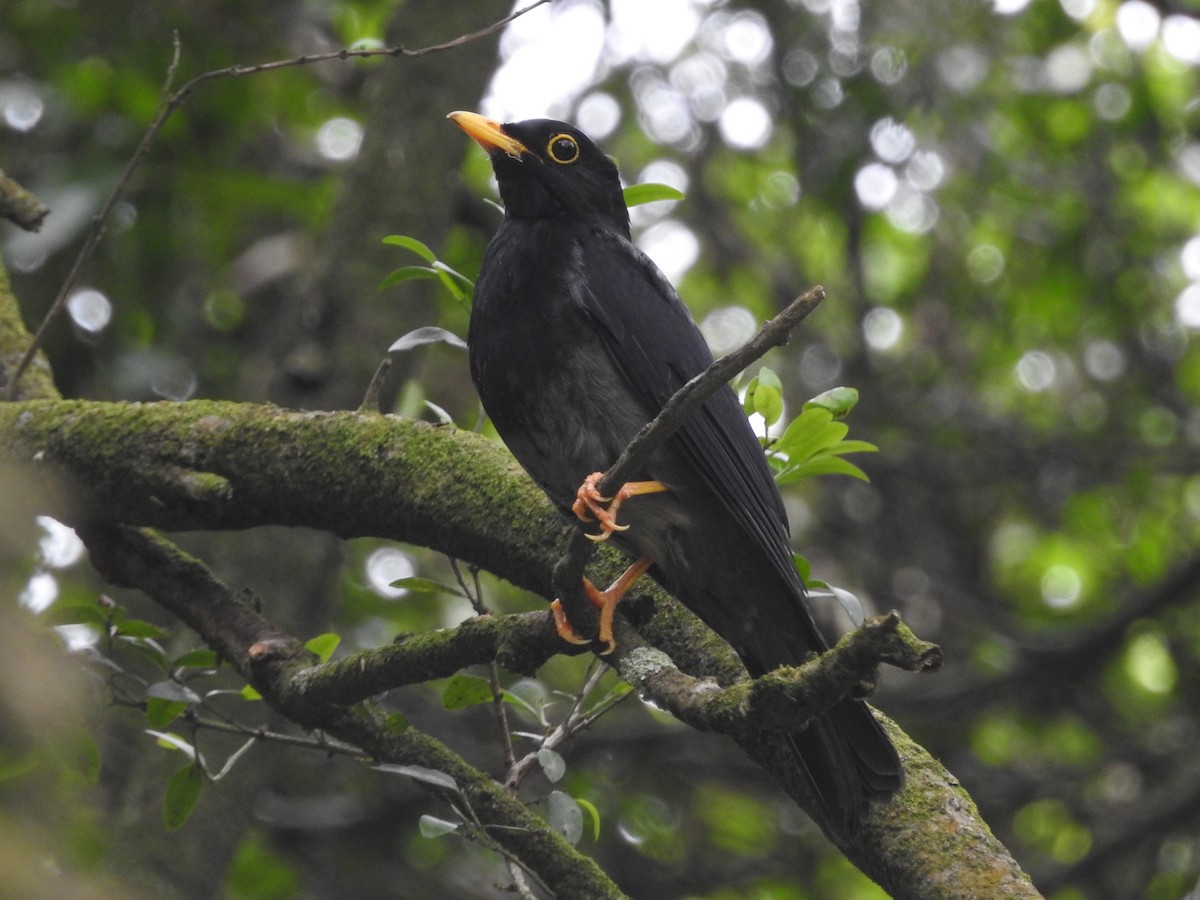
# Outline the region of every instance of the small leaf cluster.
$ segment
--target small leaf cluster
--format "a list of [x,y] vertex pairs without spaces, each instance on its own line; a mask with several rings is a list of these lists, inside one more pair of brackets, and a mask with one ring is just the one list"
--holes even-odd
[[[163,749],[184,754],[188,761],[168,780],[164,795],[163,816],[166,829],[174,831],[185,825],[195,808],[206,783],[221,781],[257,740],[271,736],[258,727],[234,725],[225,712],[210,722],[202,716],[215,711],[210,705],[217,697],[233,697],[243,701],[262,700],[261,694],[248,684],[239,689],[220,686],[215,679],[224,668],[216,651],[202,647],[173,656],[163,647],[171,632],[149,622],[132,617],[118,604],[106,595],[93,602],[56,605],[44,619],[53,626],[84,626],[100,633],[95,662],[105,678],[115,705],[140,708],[147,727],[143,730]],[[197,735],[207,727],[244,734],[248,739],[215,771],[197,744]],[[314,637],[304,645],[323,662],[327,662],[340,643],[340,635],[329,633]]]
[[866,441],[847,439],[849,427],[842,421],[859,401],[858,391],[850,387],[833,388],[807,401],[800,414],[785,425],[779,438],[769,436],[783,417],[785,407],[780,379],[772,370],[765,367],[746,385],[743,403],[745,413],[760,415],[768,432],[762,440],[778,484],[788,484],[811,476],[839,474],[870,481],[859,467],[843,458],[846,454],[878,452],[878,447]]
[[[525,758],[538,767],[548,782],[557,785],[567,774],[567,761],[551,744],[557,744],[611,707],[632,690],[627,683],[619,682],[584,712],[581,707],[588,692],[588,685],[573,699],[571,710],[559,725],[555,726],[548,715],[553,704],[542,699],[532,702],[481,677],[459,672],[449,679],[442,693],[443,708],[453,711],[500,700],[535,720],[541,729],[537,732],[513,731],[512,736],[532,741],[535,747]],[[548,823],[571,844],[576,844],[583,837],[585,812],[590,820],[594,839],[599,840],[601,823],[599,809],[589,800],[555,789],[545,797],[545,813]],[[455,831],[467,821],[453,822],[425,815],[420,822],[420,833],[426,837],[436,837]]]

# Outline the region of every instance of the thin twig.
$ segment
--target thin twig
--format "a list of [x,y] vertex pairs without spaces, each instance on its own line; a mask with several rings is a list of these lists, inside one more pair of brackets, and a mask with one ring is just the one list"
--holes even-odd
[[158,112],[148,128],[98,214],[93,217],[90,230],[65,279],[23,355],[14,370],[6,391],[6,399],[14,400],[21,376],[43,343],[50,326],[60,315],[69,294],[77,282],[84,265],[89,261],[105,232],[112,212],[137,168],[148,154],[151,145],[174,108],[174,99],[170,93],[181,56],[181,46],[177,30],[173,35],[172,58],[163,84]]
[[609,667],[603,662],[595,661],[581,689],[575,696],[570,709],[562,721],[539,741],[536,748],[509,766],[504,782],[505,789],[514,794],[528,774],[539,761],[538,754],[543,749],[555,750],[576,734],[591,726],[594,722],[624,698],[631,695],[631,691],[617,696],[609,696],[585,713],[581,710],[586,699],[597,686]]
[[100,210],[92,220],[90,230],[65,279],[25,352],[15,367],[5,392],[6,400],[15,400],[19,380],[41,346],[50,327],[62,313],[67,298],[77,283],[83,268],[90,259],[106,231],[108,220],[135,172],[148,154],[151,146],[170,117],[202,83],[226,77],[242,77],[280,69],[336,60],[377,57],[415,57],[455,48],[495,33],[517,18],[553,0],[537,0],[529,5],[481,29],[444,42],[414,49],[397,46],[379,48],[343,49],[321,54],[303,55],[287,59],[252,65],[235,65],[197,75],[172,94],[171,90],[181,57],[179,33],[174,32],[172,57],[163,86],[158,111]]
[[536,896],[531,891],[525,878],[524,873],[519,863],[510,856],[505,856],[505,863],[513,882],[513,889],[521,900],[537,900]]
[[[489,686],[491,691],[493,715],[503,743],[505,769],[510,770],[515,760],[515,751],[513,745],[510,725],[507,714],[503,689],[500,682],[500,666],[494,658],[488,662],[489,676]],[[460,589],[468,599],[477,615],[488,616],[492,614],[483,602],[478,567],[469,566],[472,579],[470,584],[462,572],[459,559],[448,557],[453,572]]]
[[195,727],[208,730],[234,734],[267,742],[286,745],[315,751],[327,755],[345,755],[360,759],[367,758],[360,748],[326,738],[317,739],[271,731],[263,727],[250,726],[231,720],[220,720],[195,716],[191,720]]

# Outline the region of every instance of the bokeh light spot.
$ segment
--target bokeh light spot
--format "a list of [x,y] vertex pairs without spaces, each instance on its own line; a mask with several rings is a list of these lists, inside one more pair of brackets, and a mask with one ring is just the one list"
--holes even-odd
[[408,593],[407,589],[391,585],[395,581],[413,576],[416,571],[414,562],[408,554],[394,547],[381,547],[369,554],[364,565],[365,578],[370,588],[382,597],[393,599],[401,597]]
[[354,120],[344,117],[334,117],[323,123],[317,131],[316,142],[319,153],[327,159],[339,162],[351,160],[357,156],[361,146],[363,135],[362,126]]
[[111,321],[113,311],[111,303],[105,295],[95,289],[85,288],[74,292],[67,300],[67,310],[73,322],[80,328],[93,334],[104,330]]

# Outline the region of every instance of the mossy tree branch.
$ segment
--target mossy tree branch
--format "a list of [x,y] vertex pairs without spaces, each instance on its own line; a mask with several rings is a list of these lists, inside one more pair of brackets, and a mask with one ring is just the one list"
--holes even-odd
[[[213,402],[122,404],[74,401],[29,401],[0,405],[0,465],[21,467],[48,485],[68,484],[69,503],[47,501],[47,510],[75,523],[103,520],[181,530],[245,528],[270,524],[315,527],[347,537],[369,534],[427,546],[466,559],[542,596],[550,596],[550,575],[567,530],[546,501],[503,451],[473,434],[393,417],[355,413],[302,413],[265,406]],[[956,780],[890,724],[905,764],[907,786],[892,802],[875,806],[856,845],[841,849],[896,897],[1037,896],[1024,874],[987,828]],[[660,596],[630,604],[629,614],[643,638],[665,651],[682,671],[730,686],[745,677],[732,655],[685,611]],[[787,749],[775,733],[753,732],[734,739],[803,804],[803,791],[790,777]],[[532,656],[508,652],[507,663],[520,670],[536,667],[543,655],[540,642],[509,642],[509,647],[537,648]],[[623,622],[618,636],[623,654],[639,651],[638,633]],[[277,691],[302,692],[307,659]],[[605,553],[602,578],[619,570],[621,562]],[[644,677],[643,687],[665,691],[659,699],[667,706],[669,694],[651,677]],[[516,632],[546,628],[532,619],[520,620]],[[649,675],[666,673],[665,663]]]
[[[0,478],[19,478],[26,491],[44,488],[36,502],[44,510],[78,526],[98,570],[116,583],[135,585],[196,630],[287,716],[304,727],[320,727],[377,759],[424,766],[452,775],[481,824],[510,826],[487,833],[547,880],[563,898],[620,896],[594,864],[579,855],[497,785],[430,738],[410,729],[396,733],[358,696],[314,692],[313,656],[259,615],[247,598],[216,581],[204,566],[143,526],[182,530],[225,530],[274,524],[319,528],[344,537],[373,535],[431,547],[470,561],[542,596],[550,596],[550,575],[568,530],[507,454],[475,435],[394,417],[356,413],[303,413],[256,405],[211,402],[124,404],[58,400],[46,370],[27,369],[17,396],[47,398],[0,404]],[[891,802],[874,806],[856,843],[840,849],[897,898],[1037,897],[1037,893],[954,778],[889,720],[880,716],[904,762],[906,786]],[[851,636],[830,659],[812,664],[835,682],[833,687],[776,673],[750,686],[731,650],[677,603],[651,591],[648,598],[626,601],[617,660],[625,676],[665,707],[697,692],[769,707],[795,689],[816,707],[890,656],[919,666],[928,651],[906,639],[888,649],[864,649],[876,638]],[[435,638],[417,638],[409,658],[439,673],[452,664],[449,652],[493,653],[518,672],[536,668],[547,654],[548,618],[540,613],[460,628],[441,648]],[[755,729],[734,734],[737,743],[803,805],[807,800],[792,773],[790,750],[776,731]],[[0,358],[9,359],[28,340],[5,282],[0,282]],[[604,547],[597,562],[600,579],[617,574],[622,561]],[[379,651],[378,678],[387,667],[387,651]]]
[[124,525],[92,524],[79,529],[95,567],[110,583],[140,589],[194,630],[256,688],[277,711],[307,729],[318,729],[337,739],[359,747],[376,762],[420,767],[450,776],[457,787],[432,789],[456,807],[465,807],[482,833],[479,837],[509,853],[541,878],[556,896],[618,900],[625,896],[590,858],[582,854],[492,778],[468,764],[440,742],[409,726],[395,728],[373,705],[315,702],[302,690],[303,680],[297,677],[317,660],[299,641],[279,631],[257,612],[251,597],[237,593],[212,576],[208,568],[153,531]]

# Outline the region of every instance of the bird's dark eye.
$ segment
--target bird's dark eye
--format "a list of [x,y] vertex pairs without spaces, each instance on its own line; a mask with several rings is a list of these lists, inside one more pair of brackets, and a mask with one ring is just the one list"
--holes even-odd
[[580,154],[580,148],[575,138],[568,134],[563,133],[552,137],[547,146],[547,152],[551,159],[561,164],[569,164],[575,162]]

